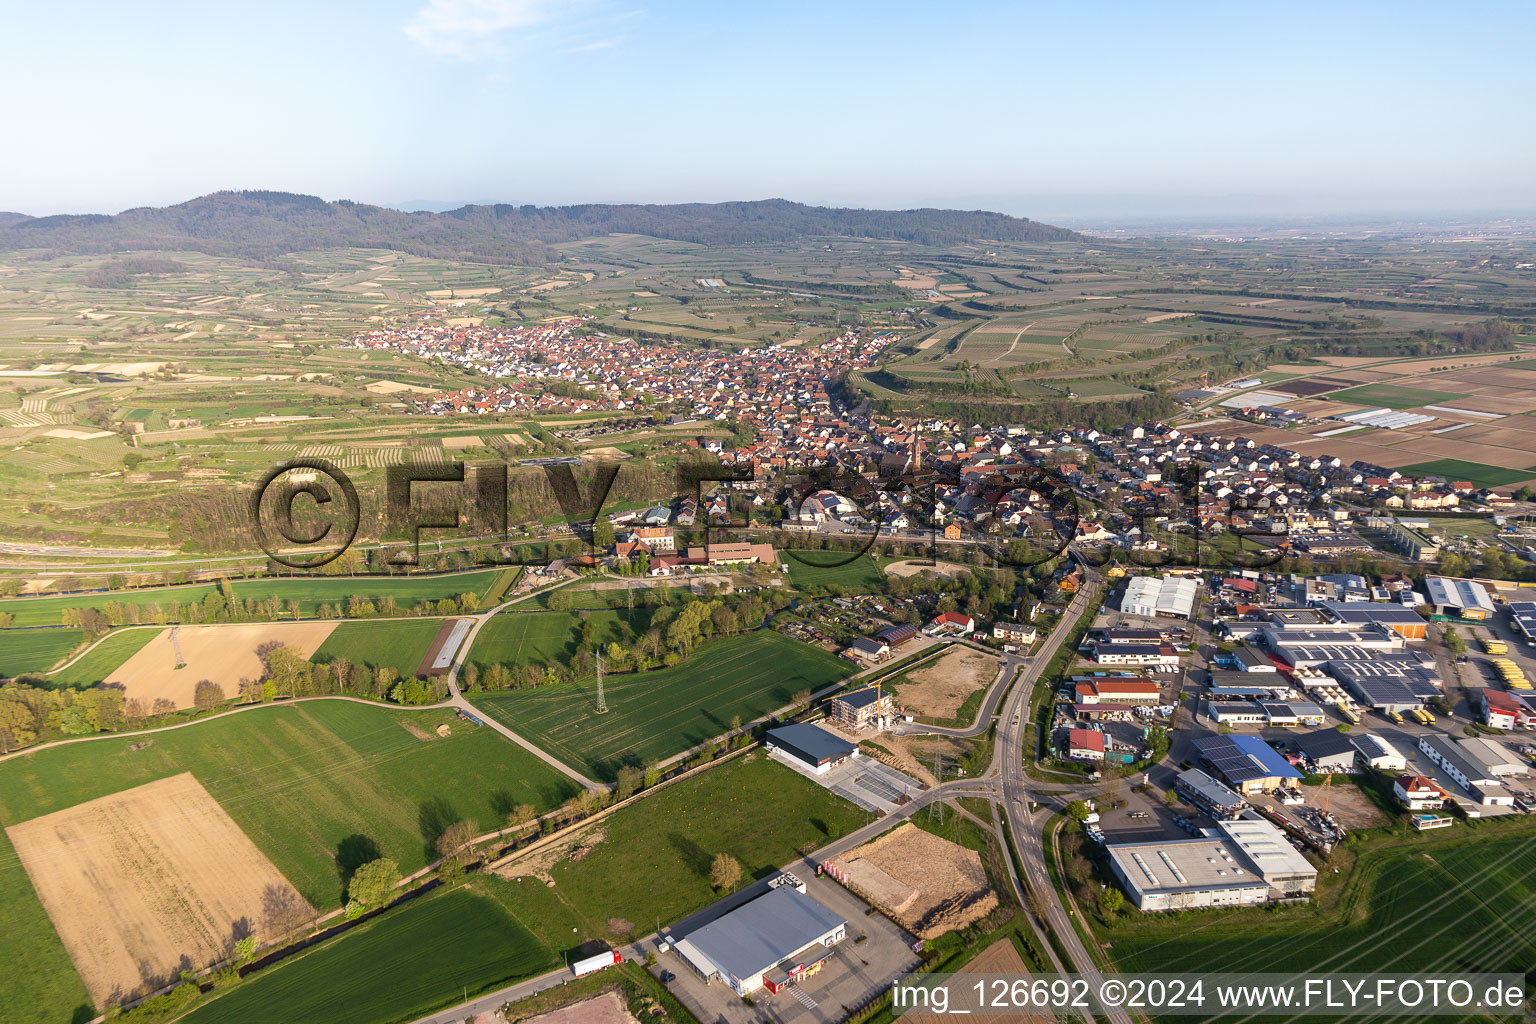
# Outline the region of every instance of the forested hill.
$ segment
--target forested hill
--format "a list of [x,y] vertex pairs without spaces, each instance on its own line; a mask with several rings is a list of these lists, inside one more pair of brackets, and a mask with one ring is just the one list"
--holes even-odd
[[929,209],[894,211],[812,207],[782,200],[677,205],[469,206],[441,213],[407,212],[343,200],[331,202],[310,196],[276,192],[219,192],[170,207],[132,209],[116,215],[65,215],[15,219],[19,215],[0,215],[0,251],[34,248],[87,252],[187,250],[260,259],[296,250],[348,246],[389,248],[430,256],[512,263],[541,262],[556,258],[551,245],[610,232],[639,234],[703,244],[730,245],[791,241],[813,237],[857,237],[942,245],[973,241],[1069,241],[1080,237],[1065,229],[996,213]]

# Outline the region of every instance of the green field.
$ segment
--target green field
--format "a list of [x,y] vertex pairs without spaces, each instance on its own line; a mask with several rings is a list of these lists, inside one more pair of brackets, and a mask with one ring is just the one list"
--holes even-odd
[[[399,711],[342,700],[319,700],[234,713],[153,735],[144,749],[132,750],[144,737],[112,738],[52,748],[0,764],[0,824],[11,824],[189,770],[315,907],[339,906],[338,848],[372,844],[408,872],[424,865],[436,832],[461,817],[473,820],[481,831],[500,826],[512,805],[525,802],[547,810],[573,794],[574,784],[489,728],[472,726],[448,711]],[[449,723],[453,733],[444,739],[431,734],[441,723]],[[405,725],[410,724],[429,739],[417,738]]]
[[1449,481],[1468,481],[1480,487],[1497,487],[1536,478],[1536,467],[1520,470],[1513,470],[1447,458],[1396,467],[1399,472],[1412,476],[1435,475],[1443,476]]
[[[491,617],[481,629],[467,655],[467,659],[476,663],[483,672],[496,662],[510,665],[564,663],[575,653],[585,621],[594,622],[597,642],[602,644],[625,640],[622,623],[627,620],[635,634],[643,633],[647,629],[653,609],[638,604],[633,611],[589,610],[556,611],[509,609]],[[573,600],[597,602],[590,594],[583,600],[583,591],[572,590]]]
[[746,721],[788,703],[795,692],[805,688],[814,691],[849,674],[849,666],[838,658],[771,631],[764,630],[704,643],[680,666],[643,673],[608,676],[604,686],[609,712],[600,716],[594,711],[595,683],[576,683],[474,697],[476,705],[565,762],[601,778],[612,779],[624,764],[640,765],[664,758],[725,732],[735,715]]
[[80,629],[64,629],[14,629],[0,630],[0,677],[12,677],[25,673],[45,672],[83,641],[85,636]]
[[[468,592],[481,595],[494,590],[505,570],[495,568],[450,575],[427,577],[326,577],[241,580],[232,584],[236,596],[260,601],[274,595],[282,601],[297,600],[302,615],[314,615],[321,604],[344,605],[354,595],[373,601],[392,595],[402,610],[409,610],[425,601],[435,601]],[[63,611],[70,608],[101,607],[111,602],[139,608],[157,604],[168,613],[173,600],[184,605],[201,601],[216,589],[213,585],[199,585],[38,598],[12,598],[0,600],[0,612],[12,612],[15,626],[60,625]]]
[[324,1021],[330,1024],[389,1024],[412,1020],[439,1007],[559,965],[553,953],[504,911],[499,902],[478,892],[477,882],[454,890],[430,894],[286,963],[279,964],[181,1019],[191,1024],[265,1024],[272,1021]]
[[1536,962],[1536,835],[1528,828],[1502,834],[1482,829],[1473,837],[1464,824],[1450,830],[1385,844],[1362,854],[1351,877],[1320,895],[1321,906],[1307,905],[1281,909],[1230,909],[1141,916],[1133,913],[1100,934],[1113,945],[1115,962],[1124,971],[1413,972],[1525,972]]
[[431,618],[418,620],[348,621],[340,623],[310,659],[316,664],[327,663],[338,658],[344,658],[355,665],[392,667],[403,678],[413,677],[444,619]]
[[555,883],[551,888],[532,878],[504,883],[504,902],[521,923],[557,952],[582,938],[601,938],[616,942],[633,939],[712,903],[717,897],[709,882],[710,862],[717,853],[728,853],[741,863],[745,881],[774,874],[802,854],[869,822],[871,815],[756,751],[719,765],[690,780],[668,787],[603,821],[600,841],[584,858],[556,860],[549,872]]
[[50,677],[49,682],[53,685],[80,688],[95,686],[158,635],[160,630],[154,627],[120,629],[108,634],[79,658]]
[[1375,383],[1352,388],[1332,393],[1328,397],[1333,400],[1371,405],[1377,405],[1395,409],[1408,409],[1430,404],[1439,404],[1467,397],[1466,393],[1457,393],[1415,388],[1388,383]]
[[781,552],[781,557],[788,566],[791,582],[797,587],[813,586],[844,587],[856,590],[868,590],[878,586],[883,581],[883,573],[879,562],[869,554],[855,555],[851,552],[810,551]]

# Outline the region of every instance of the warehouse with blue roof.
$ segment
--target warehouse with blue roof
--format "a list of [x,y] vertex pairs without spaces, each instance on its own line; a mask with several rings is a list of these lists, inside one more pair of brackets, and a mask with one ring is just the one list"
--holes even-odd
[[1271,792],[1288,781],[1301,779],[1301,773],[1273,748],[1259,737],[1236,735],[1218,735],[1195,739],[1195,745],[1203,761],[1209,764],[1219,777],[1239,793]]

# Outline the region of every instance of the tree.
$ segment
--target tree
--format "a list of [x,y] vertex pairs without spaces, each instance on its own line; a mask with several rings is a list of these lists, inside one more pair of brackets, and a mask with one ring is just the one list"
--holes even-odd
[[458,861],[462,865],[467,864],[472,855],[470,845],[475,836],[473,824],[466,820],[461,820],[449,826],[437,840],[436,849],[440,856]]
[[537,819],[536,809],[530,804],[519,804],[514,806],[507,816],[507,828],[517,830],[522,829]]
[[615,534],[612,524],[606,515],[599,515],[594,519],[592,534],[594,548],[601,553],[613,548],[615,542]]
[[1066,808],[1066,813],[1071,817],[1080,822],[1085,822],[1090,812],[1085,801],[1081,799],[1070,801]]
[[1170,788],[1165,791],[1164,796],[1165,802],[1171,807],[1176,806],[1179,802],[1179,795],[1175,789]]
[[224,691],[220,685],[204,678],[197,684],[194,691],[194,706],[200,709],[207,709],[215,707],[223,703],[225,699]]
[[562,589],[549,593],[546,599],[546,605],[550,610],[559,611],[566,611],[570,610],[572,602],[571,596],[568,590]]
[[643,774],[641,769],[633,765],[626,765],[620,769],[617,776],[615,793],[618,800],[622,800],[633,794],[639,789],[643,779]]
[[392,896],[400,877],[400,871],[396,862],[387,858],[380,858],[358,866],[348,883],[348,898],[365,910],[384,905]]
[[249,963],[254,957],[256,946],[256,940],[254,936],[248,935],[236,941],[234,948],[234,957],[240,963]]
[[716,855],[712,863],[710,871],[710,882],[718,890],[732,890],[740,880],[742,873],[741,864],[733,857],[723,852]]
[[1124,895],[1120,889],[1110,885],[1101,891],[1098,898],[1100,910],[1107,916],[1115,916],[1124,906]]

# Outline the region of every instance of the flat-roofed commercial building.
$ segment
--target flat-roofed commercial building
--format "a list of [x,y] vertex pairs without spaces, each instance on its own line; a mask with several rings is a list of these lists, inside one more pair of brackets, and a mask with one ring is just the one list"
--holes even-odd
[[1260,817],[1217,821],[1222,837],[1131,843],[1111,843],[1107,849],[1112,869],[1135,905],[1144,912],[1261,904],[1270,900],[1312,891],[1316,883],[1316,868],[1291,846],[1279,829]]
[[1380,625],[1393,631],[1407,640],[1424,640],[1427,636],[1428,622],[1419,612],[1410,607],[1398,604],[1363,602],[1327,602],[1318,606],[1331,622],[1353,626]]
[[1136,576],[1128,581],[1121,605],[1121,610],[1124,614],[1150,618],[1159,616],[1187,618],[1192,617],[1199,584],[1196,579],[1176,577],[1159,578]]
[[707,982],[724,981],[739,995],[746,996],[766,986],[775,991],[791,979],[820,966],[834,945],[846,936],[846,920],[793,885],[781,885],[679,938],[668,935],[679,956]]

